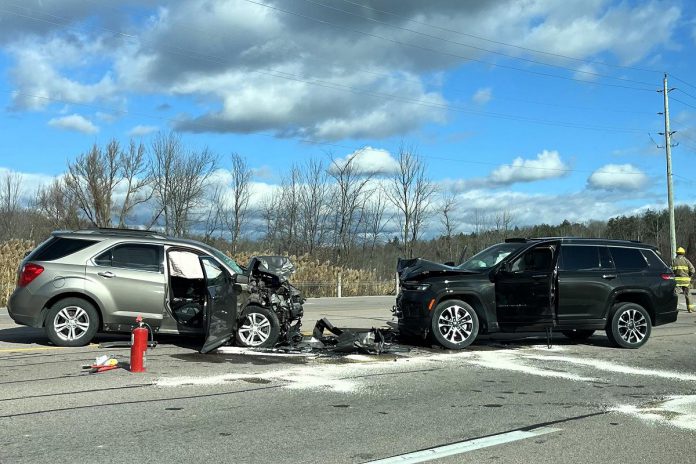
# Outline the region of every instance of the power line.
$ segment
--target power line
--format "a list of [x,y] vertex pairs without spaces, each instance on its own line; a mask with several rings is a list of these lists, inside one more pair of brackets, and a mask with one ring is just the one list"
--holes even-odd
[[394,13],[390,11],[383,10],[358,3],[348,0],[340,0],[346,3],[376,12],[381,13],[416,24],[425,26],[445,32],[452,33],[496,44],[514,48],[521,50],[574,61],[616,68],[633,70],[637,71],[655,73],[662,72],[657,70],[628,66],[614,64],[579,58],[557,53],[549,52],[508,43],[472,34],[437,26]]
[[688,93],[683,90],[679,88],[675,88],[675,90],[680,92],[692,98],[696,99],[696,96],[692,95],[693,94]]
[[678,102],[686,106],[690,107],[694,109],[696,109],[696,106],[690,104],[678,99],[674,97],[672,97],[671,100],[674,101]]
[[[449,110],[461,113],[510,120],[562,127],[583,129],[606,132],[640,133],[644,131],[637,129],[608,127],[586,124],[580,124],[568,122],[546,120],[502,113],[479,111],[456,106],[427,101],[390,94],[386,94],[325,81],[318,79],[306,79],[296,75],[282,71],[272,70],[249,70],[252,72],[279,78],[300,82],[331,89],[372,96],[377,98],[390,99],[433,108]],[[187,55],[199,59],[223,64],[227,64],[226,60],[214,56],[197,53],[193,55],[174,47],[164,47],[173,49],[172,53]],[[25,18],[48,22],[55,25],[64,26],[63,24],[36,17],[0,9]],[[107,31],[132,39],[136,39],[139,37],[109,29],[101,28]]]
[[695,89],[696,89],[696,85],[694,85],[688,82],[681,79],[673,74],[670,74],[670,77],[686,85]]
[[405,31],[425,37],[465,47],[522,61],[539,65],[562,69],[589,76],[596,77],[601,77],[650,86],[653,84],[631,79],[611,76],[589,71],[585,71],[556,64],[548,63],[539,61],[481,47],[452,40],[442,37],[433,35],[381,21],[377,19],[364,16],[326,4],[313,0],[304,0],[305,2],[343,13],[398,30]]
[[[319,80],[310,80],[283,71],[271,70],[251,70],[249,71],[271,76],[334,89],[339,87],[355,93],[372,94],[373,96],[394,99],[400,99],[399,95],[385,95]],[[164,49],[172,54],[188,56],[197,59],[223,64],[228,62],[217,56],[200,53],[193,50],[165,45]],[[450,108],[456,111],[487,115],[491,117],[514,118],[520,118],[525,121],[524,117],[512,115],[498,115],[470,109],[452,107],[435,103],[439,108]],[[66,24],[13,11],[1,10],[27,19],[45,22],[51,24],[65,27]],[[107,28],[99,27],[103,30],[128,39],[141,39],[138,36]],[[423,100],[417,102],[412,99],[406,99],[411,103],[428,105],[431,103]],[[62,17],[48,13],[44,14],[60,20],[67,21],[67,18]],[[553,121],[534,120],[527,118],[531,121],[543,124],[553,123]],[[566,123],[558,122],[561,127],[574,127],[573,123]],[[587,109],[592,110],[592,108],[564,105],[567,107],[577,109]],[[607,111],[637,113],[633,111],[613,109]],[[540,105],[555,106],[565,106],[545,103],[539,102]],[[579,125],[576,127],[595,129],[591,126]],[[140,43],[148,43],[146,40]],[[598,83],[602,85],[614,85]],[[554,76],[561,78],[563,76]]]
[[530,70],[513,66],[496,63],[475,58],[435,49],[408,42],[404,42],[379,35],[342,26],[336,24],[331,22],[288,10],[252,0],[244,0],[244,1],[287,14],[299,17],[335,28],[378,39],[428,52],[454,57],[487,65],[520,72],[559,79],[568,80],[590,85],[597,85],[634,90],[654,92],[654,89],[636,87],[618,84],[614,84],[602,82],[594,82],[570,77]]
[[[176,118],[155,115],[148,113],[118,109],[106,106],[78,102],[21,92],[24,95],[34,98],[60,102],[61,103],[84,107],[105,111],[119,115],[134,115],[147,118],[161,120],[167,122],[179,122]],[[313,145],[328,146],[349,150],[353,152],[366,148],[363,146],[352,146],[321,141],[309,138],[289,137],[299,142]],[[497,163],[482,161],[466,160],[454,158],[424,155],[419,155],[424,158],[433,160],[457,162],[468,164],[492,166],[510,166],[512,163]],[[520,169],[525,170],[537,170],[569,173],[573,172],[598,173],[605,173],[614,174],[614,171],[588,170],[583,170],[567,168],[550,168],[535,166],[521,166]],[[190,123],[199,126],[203,128],[214,129],[214,126],[196,121]],[[278,139],[273,135],[262,133],[255,134],[267,138]],[[621,174],[638,175],[643,175],[643,172],[627,172]],[[9,93],[12,91],[4,90]]]

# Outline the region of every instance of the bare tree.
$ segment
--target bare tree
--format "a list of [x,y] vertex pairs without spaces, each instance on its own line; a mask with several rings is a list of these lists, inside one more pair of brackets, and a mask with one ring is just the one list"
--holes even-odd
[[401,224],[401,239],[402,251],[406,257],[413,257],[414,245],[420,236],[424,222],[430,212],[430,208],[436,188],[432,182],[426,177],[424,163],[413,150],[408,150],[402,147],[399,152],[398,162],[399,166],[398,171],[393,176],[387,194],[389,199],[399,212]]
[[360,152],[356,152],[346,160],[338,160],[329,155],[331,160],[328,173],[335,183],[332,203],[334,210],[334,246],[337,251],[337,260],[339,264],[348,260],[354,243],[354,238],[357,225],[361,222],[365,197],[369,195],[370,189],[370,182],[375,174],[364,172],[358,169],[355,161]]
[[365,227],[365,244],[369,246],[370,256],[374,256],[374,253],[381,236],[391,219],[390,217],[385,219],[385,213],[387,201],[383,188],[379,187],[370,197],[367,201],[364,207]]
[[119,168],[122,179],[125,184],[125,195],[118,214],[118,226],[122,228],[126,226],[126,220],[135,207],[148,201],[152,197],[153,191],[151,187],[152,181],[150,165],[145,152],[145,146],[141,143],[137,144],[131,139],[129,146],[128,151],[121,151],[119,158]]
[[448,190],[441,194],[442,203],[442,215],[440,219],[443,228],[447,251],[447,261],[453,261],[454,259],[453,234],[455,227],[452,216],[454,211],[456,208],[456,196],[452,191]]
[[204,215],[204,241],[209,244],[215,232],[220,230],[223,225],[224,219],[223,220],[225,206],[223,199],[223,185],[218,184],[208,190],[206,203],[210,205],[205,214]]
[[231,234],[232,253],[236,253],[238,244],[241,234],[241,229],[249,209],[249,202],[251,195],[251,180],[252,172],[244,158],[236,153],[232,153],[231,158],[232,163],[231,172],[231,182],[228,200],[228,204],[223,216],[226,225]]
[[309,254],[313,254],[317,246],[323,244],[325,232],[326,207],[328,199],[327,186],[327,174],[322,161],[309,160],[301,172],[301,183],[299,201],[299,229],[304,250]]
[[112,223],[112,201],[115,188],[120,181],[118,161],[120,149],[117,141],[113,138],[107,145],[105,151],[95,144],[88,153],[81,155],[73,162],[68,164],[68,171],[65,176],[65,186],[76,200],[81,211],[92,225],[99,227],[110,227]]
[[49,223],[50,228],[55,229],[76,229],[80,227],[79,208],[77,201],[72,195],[71,191],[66,187],[63,179],[57,178],[50,184],[38,189],[35,200],[35,207],[41,216],[45,218]]
[[155,224],[159,218],[163,218],[165,233],[178,237],[186,235],[193,220],[192,215],[201,205],[208,181],[216,166],[217,160],[216,156],[206,148],[199,152],[186,152],[183,147],[179,136],[173,133],[159,134],[154,140],[152,146],[153,157],[150,173],[153,180],[154,192],[153,198],[157,206],[157,210],[151,226]]
[[278,237],[280,246],[279,250],[283,252],[297,253],[299,249],[299,225],[300,203],[301,179],[301,172],[298,166],[293,165],[289,173],[282,178],[280,189],[280,197],[277,203],[276,214],[276,220],[278,223]]
[[0,239],[14,237],[18,232],[18,220],[22,208],[20,200],[22,181],[23,179],[21,174],[13,172],[6,172],[0,180]]

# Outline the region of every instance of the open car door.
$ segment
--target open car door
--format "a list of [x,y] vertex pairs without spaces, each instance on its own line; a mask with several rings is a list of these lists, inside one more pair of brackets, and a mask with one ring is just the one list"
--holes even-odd
[[221,346],[233,337],[237,318],[237,296],[233,278],[219,263],[209,256],[204,256],[199,259],[204,272],[207,294],[205,307],[206,329],[206,340],[199,353],[207,353]]
[[546,242],[529,248],[511,261],[504,264],[495,275],[495,286],[497,318],[500,325],[553,326],[556,320],[556,263],[559,246],[558,242]]

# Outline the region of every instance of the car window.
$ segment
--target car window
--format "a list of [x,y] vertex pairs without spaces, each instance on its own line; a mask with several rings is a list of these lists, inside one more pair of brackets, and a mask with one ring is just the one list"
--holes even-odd
[[141,270],[157,272],[162,272],[162,262],[163,250],[162,246],[157,245],[137,244],[125,244],[118,245],[97,256],[94,261],[98,265],[137,270]]
[[513,261],[511,268],[512,272],[529,272],[546,271],[551,269],[553,260],[553,253],[551,249],[547,247],[541,247],[529,250]]
[[611,254],[617,269],[643,269],[648,267],[648,262],[639,249],[635,248],[610,247]]
[[53,238],[45,242],[36,250],[30,255],[30,259],[34,261],[51,261],[59,259],[84,249],[98,242],[96,240],[91,240],[57,237],[53,237]]
[[643,255],[647,260],[651,268],[662,269],[668,269],[669,267],[654,250],[643,249],[641,251]]
[[525,243],[506,243],[502,244],[497,244],[485,249],[458,266],[458,268],[466,270],[479,270],[491,268],[500,262],[513,252],[526,245]]
[[225,280],[225,273],[221,266],[213,260],[209,258],[205,258],[200,261],[202,261],[205,274],[206,278],[206,282],[208,286],[218,286],[223,284]]
[[[604,263],[600,254],[601,249],[605,250],[605,247],[593,246],[565,245],[561,245],[559,269],[571,271],[578,270],[584,270],[599,269],[603,267],[610,267]],[[608,253],[604,255],[608,257]]]

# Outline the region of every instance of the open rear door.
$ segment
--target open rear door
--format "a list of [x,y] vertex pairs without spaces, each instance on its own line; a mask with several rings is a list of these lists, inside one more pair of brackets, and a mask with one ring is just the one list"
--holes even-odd
[[205,276],[207,291],[205,314],[206,318],[206,340],[199,353],[207,353],[221,346],[233,337],[237,318],[237,298],[233,278],[219,263],[209,256],[200,257],[201,263]]

